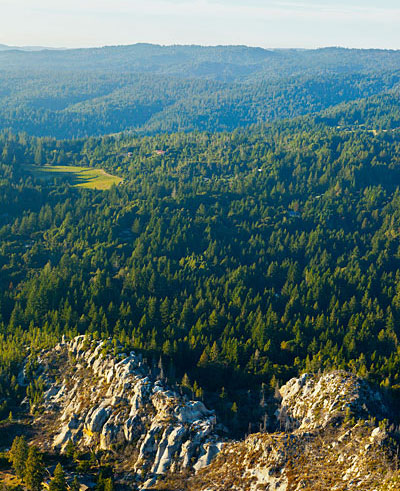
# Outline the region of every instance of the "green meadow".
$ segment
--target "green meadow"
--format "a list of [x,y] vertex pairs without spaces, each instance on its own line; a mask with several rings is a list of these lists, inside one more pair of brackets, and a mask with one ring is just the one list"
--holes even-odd
[[105,190],[110,189],[113,185],[117,185],[123,180],[120,178],[107,173],[102,169],[84,167],[70,166],[52,166],[48,165],[42,166],[30,165],[26,165],[25,169],[39,179],[50,180],[56,178],[62,178],[68,181],[72,185],[76,187],[81,187],[90,189]]

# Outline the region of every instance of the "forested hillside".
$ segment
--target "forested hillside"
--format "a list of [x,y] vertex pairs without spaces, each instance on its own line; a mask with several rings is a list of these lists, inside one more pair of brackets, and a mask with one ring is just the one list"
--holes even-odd
[[326,110],[323,114],[316,116],[315,121],[334,126],[339,126],[345,129],[364,128],[372,130],[378,129],[391,130],[400,127],[400,112],[399,97],[400,95],[398,90],[394,90],[387,93],[362,99],[351,103],[344,103]]
[[25,131],[31,135],[61,138],[83,137],[128,131],[144,134],[181,131],[231,131],[237,128],[317,112],[338,104],[378,95],[398,88],[400,77],[400,51],[350,50],[338,48],[314,50],[269,50],[239,46],[202,47],[198,46],[163,46],[139,44],[137,45],[75,50],[45,50],[32,52],[12,50],[0,51],[0,129],[11,129],[15,132]]
[[[63,141],[3,132],[0,141],[1,169],[0,194],[0,248],[1,392],[3,416],[7,414],[15,397],[24,395],[15,378],[28,341],[34,350],[53,343],[64,333],[69,337],[85,331],[99,337],[112,337],[128,347],[137,349],[156,364],[160,357],[172,380],[181,381],[194,397],[206,398],[235,432],[245,432],[249,421],[258,421],[260,402],[280,382],[301,372],[343,367],[370,379],[396,396],[399,386],[400,262],[399,258],[400,208],[400,132],[366,128],[343,129],[322,124],[323,115],[230,133],[181,133],[142,137],[122,135]],[[96,166],[124,178],[123,184],[108,191],[75,189],[62,180],[38,181],[24,170],[26,163]],[[40,392],[40,384],[29,389],[31,397]],[[389,103],[385,115],[393,112]]]

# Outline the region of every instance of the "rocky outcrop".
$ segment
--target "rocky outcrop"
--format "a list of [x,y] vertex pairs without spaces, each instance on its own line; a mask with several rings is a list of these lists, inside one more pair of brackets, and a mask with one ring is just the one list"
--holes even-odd
[[317,377],[304,374],[300,377],[289,380],[279,391],[282,398],[277,416],[282,429],[289,430],[309,431],[325,427],[330,424],[339,423],[346,417],[354,416],[358,418],[368,418],[372,415],[384,418],[388,412],[383,403],[380,393],[371,389],[367,382],[352,374],[342,371],[335,371]]
[[356,376],[339,370],[319,376],[306,374],[288,381],[280,390],[280,403],[276,413],[278,432],[254,434],[239,442],[222,442],[218,436],[216,416],[199,401],[191,401],[169,388],[164,381],[156,378],[138,353],[120,353],[108,342],[91,342],[82,336],[41,355],[42,376],[48,385],[43,404],[45,410],[37,421],[48,435],[42,439],[42,447],[63,452],[70,441],[82,449],[100,449],[112,456],[131,477],[133,489],[211,491],[231,490],[236,491],[278,490],[283,491],[317,490],[322,491],[394,491],[400,489],[400,477],[397,447],[388,422],[389,412],[380,393]]
[[[69,441],[81,448],[96,449],[117,453],[119,449],[131,448],[131,470],[148,483],[152,481],[152,476],[160,476],[170,471],[191,468],[198,470],[209,464],[222,447],[216,432],[217,423],[215,413],[207,409],[202,402],[189,400],[167,387],[163,381],[152,378],[141,356],[133,352],[129,353],[111,354],[112,346],[107,342],[92,343],[81,335],[68,343],[60,344],[52,352],[40,358],[47,386],[44,396],[42,422],[52,429],[51,447],[63,453]],[[64,356],[63,368],[51,377],[49,366],[56,357],[60,361]],[[51,415],[56,415],[55,420],[48,424]]]
[[[387,416],[388,412],[380,394],[372,389],[365,381],[351,374],[337,371],[319,377],[306,374],[291,380],[280,389],[281,405],[276,415],[283,432],[250,435],[244,441],[227,443],[211,463],[191,478],[187,489],[194,491],[244,490],[251,491],[261,490],[298,491],[302,490],[335,491],[355,490],[370,491],[392,491],[400,489],[400,474],[398,470],[398,454],[395,443],[391,437],[386,418],[379,423],[379,419]],[[175,481],[171,480],[168,489],[179,489],[179,476]]]

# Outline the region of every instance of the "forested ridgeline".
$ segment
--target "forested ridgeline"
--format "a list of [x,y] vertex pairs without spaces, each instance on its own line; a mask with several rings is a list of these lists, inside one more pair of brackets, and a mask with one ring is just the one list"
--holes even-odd
[[395,89],[387,93],[369,97],[348,103],[344,103],[330,108],[313,117],[314,122],[321,122],[333,126],[337,125],[343,129],[366,129],[372,131],[377,129],[392,130],[400,127],[400,107],[399,90]]
[[85,137],[127,131],[133,131],[143,134],[183,131],[231,131],[237,128],[317,112],[338,104],[385,93],[398,87],[400,74],[400,51],[350,50],[337,48],[314,50],[267,50],[237,46],[219,47],[134,45],[97,49],[65,50],[29,52],[10,50],[0,52],[0,128],[42,136],[61,138]]
[[167,46],[142,43],[138,44],[97,48],[28,51],[24,50],[0,50],[0,68],[6,70],[26,70],[33,73],[42,70],[50,70],[66,72],[77,71],[82,73],[96,71],[130,73],[147,73],[185,78],[199,78],[226,81],[242,81],[255,80],[259,78],[305,74],[332,73],[367,73],[399,70],[400,50],[362,49],[350,49],[335,47],[311,50],[297,49],[266,49],[241,45],[221,46],[175,45]]
[[[396,393],[399,385],[400,258],[399,254],[400,214],[400,132],[341,131],[309,120],[220,134],[199,133],[162,135],[151,137],[117,136],[68,141],[35,138],[6,132],[1,135],[0,236],[1,395],[5,417],[17,392],[18,363],[27,352],[52,344],[64,333],[69,337],[79,333],[116,338],[120,343],[143,352],[157,363],[161,355],[170,380],[179,380],[198,397],[216,394],[221,413],[238,415],[235,422],[248,421],[260,395],[260,386],[271,387],[305,370],[350,369]],[[103,192],[73,188],[60,179],[40,181],[25,172],[25,163],[74,164],[101,167],[124,178],[124,184]],[[29,394],[34,398],[41,388],[32,385]]]

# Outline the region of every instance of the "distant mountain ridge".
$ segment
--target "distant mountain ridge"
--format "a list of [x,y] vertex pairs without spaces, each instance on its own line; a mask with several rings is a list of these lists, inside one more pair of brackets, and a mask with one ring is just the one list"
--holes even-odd
[[129,131],[151,134],[165,132],[201,130],[212,131],[231,131],[237,128],[318,112],[340,104],[382,94],[396,88],[400,82],[400,51],[363,50],[339,48],[270,50],[243,46],[163,46],[144,43],[124,46],[59,50],[0,49],[0,128],[26,132],[33,135],[61,138],[83,137]]
[[[284,49],[267,49],[242,45],[226,46],[175,45],[165,46],[153,44],[137,43],[138,44],[74,49],[58,49],[35,47],[19,48],[5,46],[0,57],[0,68],[26,69],[30,67],[37,69],[37,63],[40,63],[40,69],[75,70],[89,71],[102,69],[108,71],[117,70],[130,73],[139,71],[180,76],[192,78],[191,68],[211,64],[216,68],[209,73],[198,73],[193,76],[225,80],[248,81],[253,79],[256,73],[265,76],[281,76],[301,72],[319,72],[323,70],[334,72],[367,72],[400,68],[400,51],[371,49],[363,50],[331,47],[312,50]],[[231,67],[232,71],[228,74],[220,73],[221,67]],[[247,67],[246,71],[239,68]],[[18,49],[18,53],[12,52]]]
[[56,48],[52,47],[36,46],[13,46],[2,44],[0,44],[0,51],[13,51],[17,50],[18,51],[25,51],[29,52],[47,50],[62,50],[66,48]]

